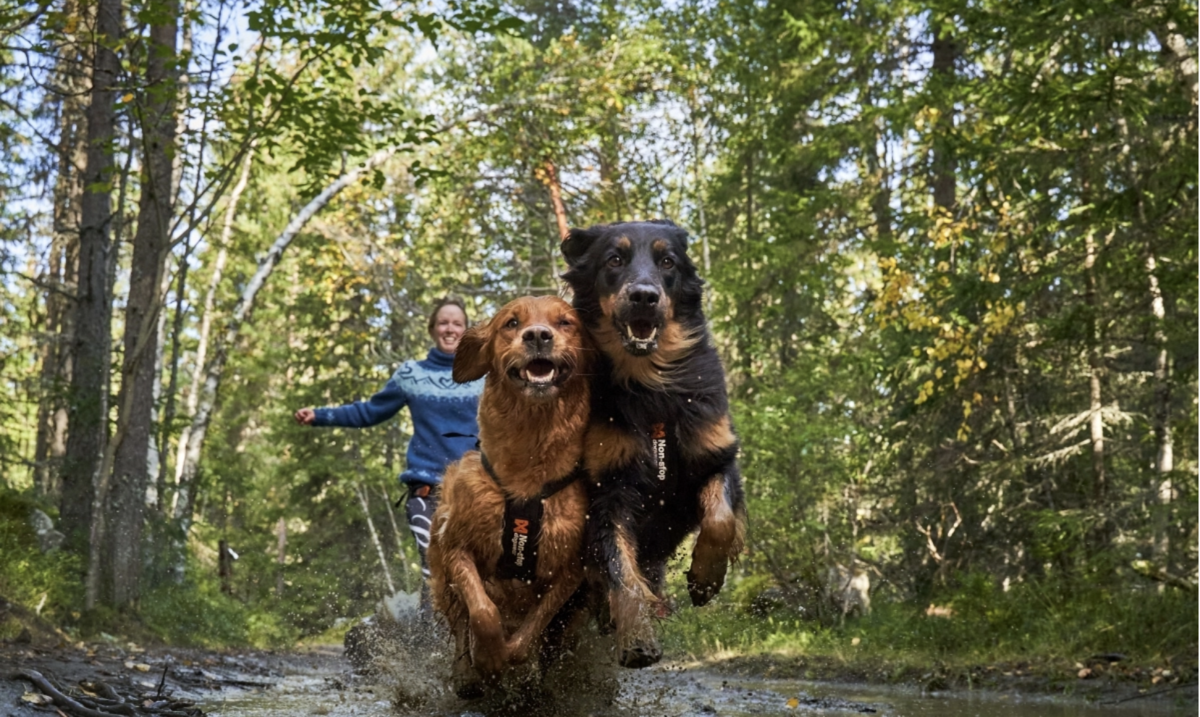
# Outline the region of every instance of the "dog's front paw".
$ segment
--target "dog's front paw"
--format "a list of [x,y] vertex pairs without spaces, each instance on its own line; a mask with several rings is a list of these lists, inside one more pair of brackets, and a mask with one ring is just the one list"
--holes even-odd
[[467,700],[478,699],[484,695],[484,683],[478,672],[471,663],[470,659],[466,654],[454,661],[451,677],[451,686],[454,692],[459,698]]
[[472,654],[473,664],[478,673],[488,681],[494,681],[508,668],[508,658],[507,651],[502,648],[495,651],[474,650]]
[[453,680],[453,690],[456,696],[464,700],[474,700],[483,696],[485,691],[483,680],[476,675],[473,679]]
[[687,579],[687,589],[693,605],[697,607],[706,605],[720,590],[723,585],[724,579],[724,572],[716,579],[704,579],[700,577],[693,571],[689,570],[686,575]]
[[656,641],[635,643],[621,650],[619,662],[622,667],[637,669],[654,665],[662,659],[662,650]]

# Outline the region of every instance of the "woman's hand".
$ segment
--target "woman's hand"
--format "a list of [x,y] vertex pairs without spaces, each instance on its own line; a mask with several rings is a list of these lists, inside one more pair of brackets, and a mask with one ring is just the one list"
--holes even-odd
[[311,408],[302,408],[295,412],[294,417],[297,422],[303,425],[312,425],[315,420],[315,411]]

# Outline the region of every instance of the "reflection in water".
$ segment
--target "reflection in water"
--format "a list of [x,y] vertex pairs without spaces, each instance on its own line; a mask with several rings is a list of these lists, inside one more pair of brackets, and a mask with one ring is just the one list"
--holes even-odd
[[[639,671],[622,670],[600,675],[567,671],[551,676],[542,694],[521,699],[463,702],[442,690],[414,699],[405,689],[402,673],[384,676],[373,682],[339,687],[344,676],[317,672],[286,676],[275,689],[257,692],[228,692],[203,706],[216,717],[278,717],[300,715],[326,715],[330,717],[373,715],[404,717],[415,715],[478,717],[500,715],[584,717],[662,715],[669,717],[736,717],[766,715],[840,715],[873,714],[892,717],[1159,717],[1176,714],[1195,714],[1195,688],[1179,691],[1188,705],[1177,707],[1159,702],[1135,701],[1115,706],[1090,705],[1078,700],[980,692],[923,694],[906,688],[819,683],[785,680],[749,680],[672,667]],[[401,707],[393,699],[397,696],[409,704]]]

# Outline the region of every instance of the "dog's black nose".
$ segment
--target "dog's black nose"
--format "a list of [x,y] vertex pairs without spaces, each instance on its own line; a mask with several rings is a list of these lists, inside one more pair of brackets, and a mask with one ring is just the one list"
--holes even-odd
[[535,325],[526,328],[522,334],[523,342],[530,348],[538,349],[551,348],[553,343],[553,334],[549,328],[545,326]]
[[636,305],[642,305],[648,307],[653,307],[657,306],[660,296],[659,290],[655,286],[644,284],[632,286],[628,295],[631,302]]

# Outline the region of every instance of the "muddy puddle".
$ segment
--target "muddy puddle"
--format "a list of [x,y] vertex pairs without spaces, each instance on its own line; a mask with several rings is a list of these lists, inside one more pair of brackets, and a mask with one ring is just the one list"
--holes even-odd
[[360,715],[474,717],[498,715],[585,717],[661,716],[666,717],[739,717],[757,715],[849,715],[870,714],[897,717],[1151,717],[1195,713],[1195,688],[1179,690],[1179,701],[1135,700],[1119,705],[1088,704],[1084,700],[983,692],[924,693],[900,687],[736,678],[695,669],[669,666],[640,671],[582,672],[551,676],[539,694],[468,702],[455,698],[435,683],[403,671],[372,679],[355,678],[344,672],[314,670],[282,676],[274,689],[250,691],[230,690],[208,696],[202,706],[213,717],[278,717],[297,715],[356,716]]

